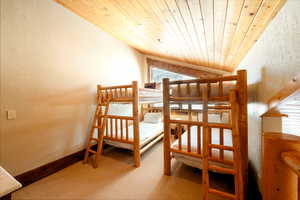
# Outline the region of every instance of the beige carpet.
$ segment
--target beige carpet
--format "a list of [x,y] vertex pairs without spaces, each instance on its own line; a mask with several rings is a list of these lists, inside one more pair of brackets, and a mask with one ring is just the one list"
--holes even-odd
[[[137,168],[133,167],[133,157],[130,151],[113,148],[106,149],[104,155],[100,158],[99,168],[95,169],[89,164],[84,165],[80,162],[73,165],[28,186],[18,191],[13,194],[13,200],[29,199],[32,200],[52,200],[56,199],[65,200],[80,200],[84,199],[93,200],[164,200],[186,200],[201,199],[202,188],[201,181],[201,171],[182,164],[174,160],[172,164],[172,176],[163,176],[163,152],[162,143],[158,143],[142,156],[142,160],[141,167]],[[212,175],[212,184],[217,188],[221,188],[226,191],[232,191],[232,178],[225,175]],[[224,198],[216,197],[211,195],[209,199],[217,200]]]

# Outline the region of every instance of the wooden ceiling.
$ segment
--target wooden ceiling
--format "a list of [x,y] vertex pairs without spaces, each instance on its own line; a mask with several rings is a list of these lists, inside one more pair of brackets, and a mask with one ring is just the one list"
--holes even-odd
[[103,30],[107,32],[143,53],[193,64],[228,71],[234,70],[257,40],[270,21],[277,13],[284,4],[286,0],[54,0],[91,22],[97,25]]

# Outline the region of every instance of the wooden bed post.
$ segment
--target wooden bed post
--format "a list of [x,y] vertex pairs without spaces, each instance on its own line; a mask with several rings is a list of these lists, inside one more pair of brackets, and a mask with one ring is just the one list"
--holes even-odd
[[170,174],[171,176],[171,164],[170,145],[170,128],[169,123],[170,117],[169,98],[170,94],[168,93],[170,92],[169,87],[169,80],[168,78],[164,78],[163,81],[163,106],[164,124],[164,174],[169,176]]
[[206,84],[202,91],[203,107],[202,117],[203,125],[203,156],[202,173],[203,193],[203,200],[208,200],[209,183],[209,179],[208,168],[209,163],[208,159],[209,155],[209,151],[208,147],[210,138],[209,139],[208,132],[208,89]]
[[[102,104],[101,89],[101,85],[97,85],[97,105]],[[101,121],[101,117],[98,117],[97,121],[98,131],[97,130],[98,134],[98,138],[101,138],[101,128],[100,126],[102,125]],[[99,114],[102,115],[102,106],[100,106],[99,111],[100,109]],[[102,153],[102,150],[101,151]]]
[[139,128],[139,113],[138,109],[139,103],[138,84],[137,81],[133,81],[132,84],[132,95],[133,103],[132,101],[133,109],[133,118],[134,136],[134,142],[133,146],[134,156],[135,167],[139,167],[140,165],[140,147]]
[[[97,85],[97,106],[99,106],[99,112],[97,118],[97,127],[98,125],[97,132],[99,141],[97,143],[97,151],[101,153],[99,153],[95,155],[95,158],[93,166],[95,168],[99,167],[98,166],[100,155],[102,152],[103,137],[101,136],[102,132],[102,127],[100,126],[103,126],[101,122],[102,120],[102,118],[100,117],[103,113],[102,112],[102,104],[101,89],[101,85]],[[101,149],[98,149],[99,148]]]
[[241,142],[239,130],[239,111],[240,111],[238,102],[237,101],[237,97],[236,92],[235,90],[231,90],[229,94],[230,104],[232,108],[232,115],[231,119],[232,129],[232,136],[234,149],[233,156],[234,163],[234,167],[236,171],[235,178],[235,192],[238,200],[239,199],[246,199],[246,197],[244,194],[245,180],[243,177],[243,173],[242,169],[243,163],[243,158],[241,157],[242,153],[241,146]]
[[247,105],[248,97],[247,92],[248,94],[247,87],[247,71],[245,70],[240,70],[236,72],[238,76],[237,80],[237,84],[238,88],[237,87],[238,92],[239,110],[239,127],[241,143],[241,154],[243,162],[242,163],[243,174],[244,184],[244,194],[247,195],[247,186],[246,188],[248,181],[248,125],[247,121],[248,121]]

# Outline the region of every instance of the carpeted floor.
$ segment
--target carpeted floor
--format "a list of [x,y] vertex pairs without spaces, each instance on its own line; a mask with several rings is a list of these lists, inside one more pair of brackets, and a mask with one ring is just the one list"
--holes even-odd
[[[161,141],[148,151],[142,157],[141,167],[137,168],[133,167],[133,157],[130,151],[113,148],[106,149],[104,155],[100,158],[99,168],[95,169],[89,164],[84,165],[79,162],[56,173],[30,185],[18,191],[13,194],[13,200],[29,199],[32,200],[84,200],[145,200],[186,200],[201,199],[202,188],[201,179],[201,171],[182,164],[176,161],[172,161],[172,176],[163,176],[163,147]],[[212,186],[228,192],[232,192],[233,184],[232,176],[212,174],[211,179]],[[210,199],[215,200],[221,200],[222,198],[210,195]]]

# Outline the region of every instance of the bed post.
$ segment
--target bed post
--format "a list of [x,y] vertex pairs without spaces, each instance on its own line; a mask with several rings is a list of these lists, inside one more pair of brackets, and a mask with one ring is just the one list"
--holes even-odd
[[237,95],[236,90],[231,90],[229,94],[229,99],[232,110],[231,109],[232,115],[231,121],[232,129],[232,140],[234,148],[233,157],[234,163],[234,167],[236,171],[236,173],[234,177],[235,179],[235,194],[237,197],[237,199],[246,199],[246,197],[244,193],[245,185],[247,184],[244,184],[245,179],[243,177],[243,172],[242,168],[243,164],[243,158],[241,157],[242,153],[241,146],[241,140],[240,138],[241,134],[239,134],[239,104],[237,101]]
[[133,103],[132,101],[133,109],[133,118],[134,136],[134,146],[133,144],[134,157],[135,167],[139,167],[140,165],[140,147],[139,128],[139,114],[138,110],[139,102],[138,85],[137,81],[133,81],[132,84],[132,95]]
[[[97,85],[97,106],[99,106],[99,104],[102,104],[101,90],[101,85]],[[98,134],[98,138],[101,138],[101,127],[99,126],[103,125],[101,123],[101,119],[102,121],[101,117],[99,117],[97,118]],[[102,115],[102,105],[99,108],[100,111],[99,112],[100,115]],[[101,151],[102,153],[102,150]]]
[[[100,122],[102,122],[102,118],[98,116],[97,123],[98,128],[97,130],[98,136],[99,142],[98,140],[98,145],[101,149],[99,151],[101,155],[102,152],[103,135],[102,127],[104,125]],[[101,85],[97,85],[97,105],[104,103],[102,102],[101,89]],[[100,116],[103,115],[102,110],[102,105],[100,105],[99,110],[99,114]],[[98,155],[94,157],[96,161],[95,162],[97,166],[98,164],[99,155]],[[103,120],[104,122],[104,119]]]
[[244,187],[244,194],[247,195],[248,174],[248,125],[247,121],[248,116],[247,111],[247,103],[248,99],[247,90],[247,71],[245,70],[241,70],[237,71],[238,78],[237,79],[239,108],[240,108],[239,117],[239,128],[241,143],[241,154],[243,162],[242,161],[243,176],[245,189]]
[[208,144],[209,146],[209,141],[211,138],[211,134],[209,134],[208,125],[208,87],[206,84],[202,91],[203,109],[202,113],[203,131],[203,155],[202,174],[203,194],[203,200],[208,200],[209,182],[209,173],[208,171],[209,163],[208,159],[209,155],[209,149]]
[[164,78],[163,81],[163,106],[164,124],[164,174],[169,176],[171,173],[171,165],[170,146],[170,128],[169,124],[170,116],[169,97],[169,80],[168,78]]

